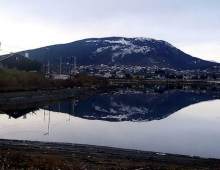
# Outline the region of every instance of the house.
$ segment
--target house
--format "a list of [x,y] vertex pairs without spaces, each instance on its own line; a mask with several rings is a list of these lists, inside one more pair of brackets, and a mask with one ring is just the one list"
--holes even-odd
[[104,74],[103,77],[108,78],[109,78],[113,75],[109,72],[108,72]]
[[11,69],[22,70],[29,71],[34,70],[39,71],[41,68],[42,64],[29,58],[27,54],[25,56],[19,53],[12,53],[7,55],[1,56],[0,57],[0,67],[8,68]]

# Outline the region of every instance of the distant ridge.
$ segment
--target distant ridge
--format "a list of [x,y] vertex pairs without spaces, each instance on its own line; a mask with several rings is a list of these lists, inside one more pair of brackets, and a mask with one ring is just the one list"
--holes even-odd
[[[77,57],[77,63],[80,65],[88,65],[111,64],[132,65],[149,66],[153,66],[169,68],[180,70],[185,69],[190,69],[202,67],[211,67],[217,64],[213,62],[203,60],[189,55],[183,52],[166,41],[140,37],[138,38],[112,37],[108,37],[104,38],[92,38],[81,40],[75,41],[70,43],[57,45],[48,46],[51,51],[51,55],[52,63],[58,64],[59,58],[62,57],[64,62],[70,62],[70,57],[75,56]],[[45,57],[48,57],[46,47],[36,49],[28,50],[30,58],[43,62],[45,61]]]

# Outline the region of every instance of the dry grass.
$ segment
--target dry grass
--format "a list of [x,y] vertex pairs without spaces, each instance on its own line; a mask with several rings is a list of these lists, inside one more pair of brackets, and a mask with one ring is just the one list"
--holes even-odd
[[75,166],[73,162],[68,162],[62,159],[57,155],[52,154],[32,155],[26,153],[18,152],[12,152],[10,150],[3,152],[1,150],[0,161],[0,168],[5,169],[23,169],[34,170],[38,169],[45,170],[59,170],[57,169],[63,170],[67,170],[71,169],[74,170],[80,170],[80,168],[76,166]]
[[99,77],[95,77],[86,75],[79,75],[74,78],[75,79],[61,80],[54,80],[46,78],[45,78],[43,74],[26,72],[27,71],[21,71],[3,68],[0,68],[0,92],[19,91],[35,90],[42,89],[66,88],[79,87],[90,87],[94,85],[105,85],[106,83],[105,79]]

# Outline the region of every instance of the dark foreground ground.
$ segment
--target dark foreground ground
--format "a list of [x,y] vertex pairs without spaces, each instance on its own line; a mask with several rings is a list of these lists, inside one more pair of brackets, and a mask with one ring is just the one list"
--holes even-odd
[[155,153],[151,152],[147,152],[132,150],[118,149],[114,148],[85,145],[72,144],[56,143],[34,142],[27,141],[5,140],[0,140],[0,169],[55,169],[66,170],[70,169],[77,170],[103,170],[107,169],[118,170],[122,170],[126,169],[133,170],[143,170],[147,169],[166,170],[178,170],[182,169],[186,170],[190,169],[207,170],[205,169],[216,170],[220,170],[220,160],[214,159],[204,159],[197,157],[182,156],[178,155]]

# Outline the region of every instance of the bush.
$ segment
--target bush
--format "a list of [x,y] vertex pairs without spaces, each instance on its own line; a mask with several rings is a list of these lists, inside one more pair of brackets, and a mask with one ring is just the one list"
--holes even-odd
[[91,87],[95,85],[97,85],[102,86],[107,84],[107,82],[104,78],[85,75],[78,75],[74,78],[73,79],[61,80],[54,80],[47,78],[42,74],[36,73],[30,73],[28,72],[9,69],[2,69],[1,67],[0,72],[0,91],[4,92],[7,91],[22,91],[31,90],[44,89],[44,90],[57,88],[55,89],[62,88],[83,87]]

